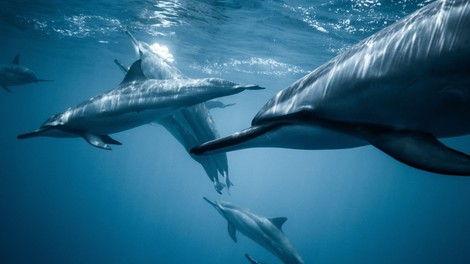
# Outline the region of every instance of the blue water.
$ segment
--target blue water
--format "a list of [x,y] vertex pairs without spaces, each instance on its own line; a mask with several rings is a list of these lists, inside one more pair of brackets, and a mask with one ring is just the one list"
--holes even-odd
[[[127,27],[139,40],[166,46],[173,56],[175,65],[186,75],[193,78],[218,77],[243,83],[255,83],[268,89],[261,91],[248,91],[220,100],[237,105],[224,109],[215,109],[212,113],[221,135],[227,135],[247,127],[262,105],[277,92],[315,68],[359,41],[430,2],[409,0],[389,1],[372,0],[330,1],[150,1],[8,0],[0,2],[0,63],[9,63],[18,52],[21,63],[35,71],[39,77],[54,82],[12,87],[12,94],[0,89],[0,263],[248,263],[242,255],[246,252],[265,263],[280,263],[279,259],[239,233],[237,244],[229,238],[225,221],[202,197],[229,201],[269,217],[284,216],[289,219],[282,228],[306,263],[470,263],[470,178],[442,176],[421,171],[402,165],[371,146],[347,150],[307,151],[279,149],[248,149],[228,154],[230,175],[234,185],[230,194],[217,195],[201,166],[195,162],[168,132],[158,125],[148,125],[113,135],[124,144],[108,152],[92,147],[82,139],[35,138],[17,141],[16,135],[36,129],[50,116],[93,96],[113,88],[122,80],[122,74],[112,61],[116,58],[129,66],[137,57],[122,27]],[[469,136],[444,140],[445,144],[470,154]]]

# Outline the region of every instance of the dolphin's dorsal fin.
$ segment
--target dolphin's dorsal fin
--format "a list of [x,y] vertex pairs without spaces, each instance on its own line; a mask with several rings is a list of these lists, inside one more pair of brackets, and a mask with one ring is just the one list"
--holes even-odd
[[127,72],[122,82],[120,83],[124,83],[139,80],[143,80],[147,79],[143,73],[141,67],[141,60],[139,59],[134,62]]
[[234,225],[232,225],[229,221],[228,224],[228,232],[230,236],[234,241],[235,242],[237,242],[236,231],[236,229]]
[[271,218],[269,219],[278,229],[282,231],[282,226],[287,220],[287,218],[285,217],[274,217],[276,218]]
[[19,54],[17,54],[12,61],[12,64],[19,65]]

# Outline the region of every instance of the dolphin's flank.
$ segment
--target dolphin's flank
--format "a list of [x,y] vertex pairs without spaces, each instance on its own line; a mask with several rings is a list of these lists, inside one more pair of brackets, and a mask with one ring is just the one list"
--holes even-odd
[[470,53],[470,1],[458,0],[436,1],[369,37],[326,63],[278,93],[263,107],[253,119],[251,127],[227,137],[207,142],[192,149],[195,154],[210,154],[255,147],[274,147],[317,150],[322,149],[339,149],[357,147],[371,144],[400,162],[419,169],[447,175],[470,175],[470,156],[441,144],[438,138],[461,136],[470,134],[470,73],[469,69]]

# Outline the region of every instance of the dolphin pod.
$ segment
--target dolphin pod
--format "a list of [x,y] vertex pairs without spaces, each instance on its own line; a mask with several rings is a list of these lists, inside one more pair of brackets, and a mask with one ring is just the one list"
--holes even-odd
[[36,82],[46,82],[51,80],[38,79],[34,72],[28,68],[20,65],[19,58],[19,54],[14,57],[11,64],[7,65],[0,65],[0,86],[7,91],[10,92],[9,86],[14,86],[23,85]]
[[192,149],[195,154],[223,152],[255,147],[273,147],[303,149],[337,149],[358,147],[371,144],[397,160],[410,166],[431,172],[449,175],[470,175],[470,156],[441,144],[436,138],[451,137],[470,134],[470,45],[470,1],[436,1],[371,36],[324,64],[278,93],[258,112],[249,128],[229,136],[206,143]]
[[[303,263],[302,259],[296,251],[282,230],[282,226],[287,219],[285,217],[269,218],[257,215],[246,209],[241,208],[230,203],[221,201],[212,201],[205,197],[203,198],[216,209],[227,221],[229,234],[232,239],[237,242],[236,232],[237,230],[268,250],[284,262],[290,264]],[[252,262],[254,259],[248,255],[247,257],[251,263],[260,263],[258,262]]]
[[[204,102],[182,108],[173,112],[171,115],[157,121],[161,125],[167,129],[183,146],[189,154],[191,148],[206,141],[218,138],[219,134],[211,115]],[[143,41],[138,41],[127,29],[125,32],[130,38],[134,47],[137,51],[142,62],[141,65],[143,74],[149,79],[168,80],[184,80],[188,79],[179,70],[157,53],[153,51],[152,47]],[[232,184],[229,178],[227,155],[223,153],[207,156],[201,156],[191,155],[192,158],[201,164],[210,179],[214,184],[216,191],[220,193],[225,186],[229,189]],[[219,181],[219,174],[225,178],[225,184]],[[115,61],[123,72],[127,69],[116,61]]]
[[137,60],[131,67],[120,85],[115,89],[108,92],[91,98],[63,112],[52,116],[38,129],[18,136],[19,139],[41,136],[58,137],[83,137],[87,142],[96,147],[111,150],[110,144],[120,145],[121,143],[113,139],[109,135],[159,120],[169,115],[178,109],[203,102],[215,98],[235,94],[247,89],[252,90],[263,89],[255,85],[242,85],[217,78],[177,80],[154,80],[146,78],[142,73],[141,61]]

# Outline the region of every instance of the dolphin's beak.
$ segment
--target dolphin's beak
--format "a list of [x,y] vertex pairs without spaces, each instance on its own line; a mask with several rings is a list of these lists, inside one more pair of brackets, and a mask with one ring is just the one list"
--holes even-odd
[[43,134],[51,129],[50,127],[45,127],[47,128],[40,128],[31,132],[26,133],[18,135],[17,138],[20,139],[24,139],[34,137],[42,136],[42,134]]
[[130,38],[133,45],[136,53],[140,56],[142,56],[142,53],[141,46],[138,40],[126,29],[125,32]]
[[262,125],[258,126],[254,126],[233,134],[226,137],[213,140],[207,142],[195,147],[190,150],[191,153],[196,155],[207,154],[215,154],[217,153],[231,151],[243,148],[244,144],[245,143],[270,131],[278,127],[280,125]]
[[214,202],[205,197],[202,198],[208,202],[208,203],[217,208],[217,204]]

